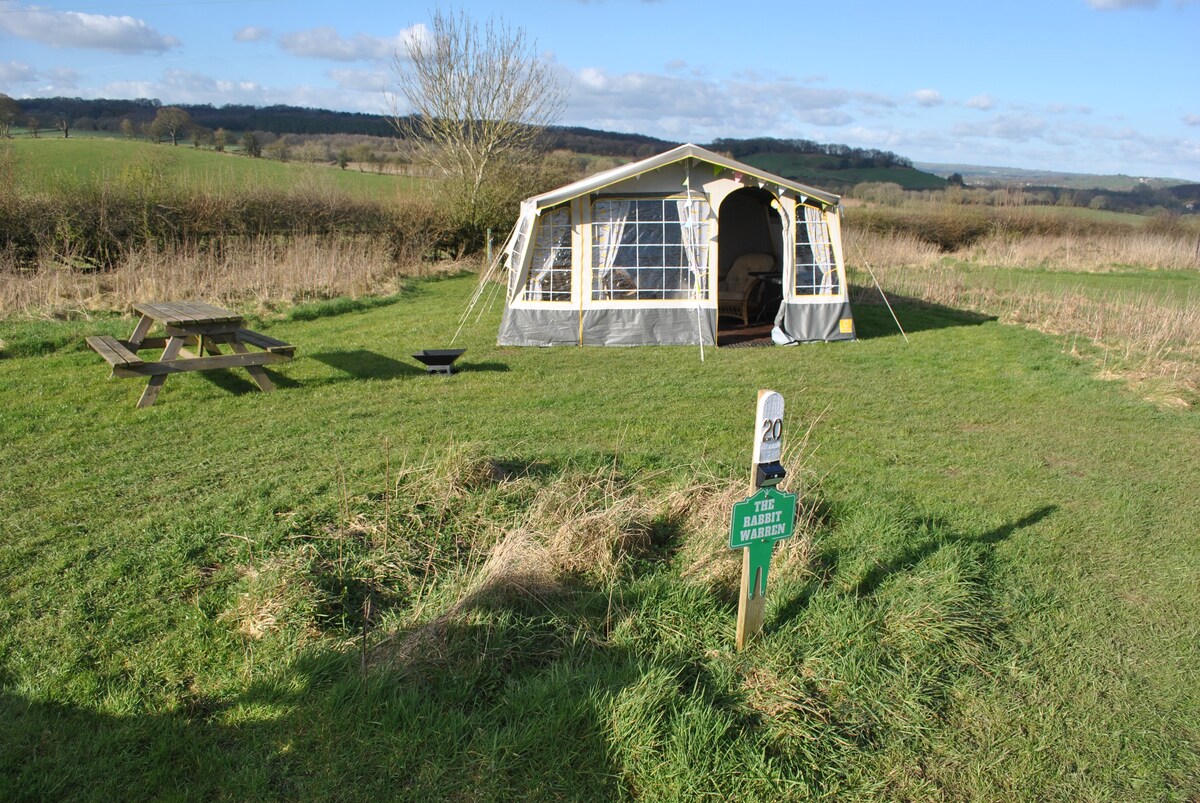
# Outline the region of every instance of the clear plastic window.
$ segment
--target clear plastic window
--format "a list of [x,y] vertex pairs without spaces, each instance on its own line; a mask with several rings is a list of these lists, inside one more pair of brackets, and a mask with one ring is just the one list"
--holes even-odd
[[821,210],[805,206],[797,206],[796,243],[795,265],[796,269],[795,293],[800,296],[817,296],[838,295],[841,291],[839,274],[836,267],[827,220]]
[[593,206],[592,251],[593,280],[592,297],[598,300],[616,299],[627,300],[704,299],[708,297],[707,278],[710,207],[705,199],[675,199],[597,200]]
[[540,215],[536,227],[528,277],[524,293],[525,300],[536,301],[571,301],[573,268],[572,237],[572,224],[569,207],[563,207]]

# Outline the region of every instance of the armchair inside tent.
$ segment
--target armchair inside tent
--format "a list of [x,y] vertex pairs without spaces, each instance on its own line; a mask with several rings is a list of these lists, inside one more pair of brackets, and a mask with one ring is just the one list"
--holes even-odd
[[752,312],[757,313],[763,302],[764,281],[762,275],[753,275],[767,273],[775,267],[776,261],[773,255],[765,253],[747,253],[736,258],[726,277],[718,283],[718,315],[740,318],[744,327],[749,325]]

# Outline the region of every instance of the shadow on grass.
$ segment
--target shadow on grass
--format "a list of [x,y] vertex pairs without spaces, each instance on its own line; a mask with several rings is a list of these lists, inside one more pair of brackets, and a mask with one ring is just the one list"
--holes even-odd
[[595,588],[565,588],[536,605],[489,599],[466,619],[449,622],[422,652],[374,665],[364,675],[357,651],[314,650],[229,696],[214,696],[191,687],[179,690],[175,704],[121,714],[102,713],[83,705],[28,697],[0,687],[0,799],[125,799],[134,788],[139,798],[218,799],[387,799],[432,800],[452,798],[609,800],[619,797],[619,770],[609,753],[605,699],[636,681],[643,670],[626,649],[596,646],[588,635],[604,627],[607,597]]
[[[243,369],[227,369],[195,372],[202,378],[213,385],[233,395],[237,396],[260,392],[260,388],[248,375]],[[264,372],[277,389],[292,389],[300,387],[300,383],[293,379],[268,368],[264,368]]]
[[[908,297],[889,294],[888,298],[905,332],[909,334],[918,332],[965,326],[975,326],[997,319],[994,317],[966,310],[961,310]],[[886,305],[879,300],[877,291],[871,289],[863,292],[852,302],[857,337],[864,340],[888,337],[901,337],[900,332]]]
[[405,377],[423,375],[424,369],[365,349],[323,352],[308,355],[313,359],[323,363],[355,379],[391,380]]
[[[957,544],[990,547],[1009,538],[1013,533],[1042,521],[1058,509],[1056,505],[1046,505],[1017,520],[977,536],[948,532],[936,522],[927,522],[935,535],[921,542],[903,548],[891,558],[877,563],[865,572],[859,580],[845,589],[845,593],[860,598],[874,594],[889,577],[911,571],[945,547]],[[802,589],[780,609],[766,629],[776,630],[802,614],[818,591],[831,585],[842,557],[838,550],[830,549],[818,553],[811,560],[812,580],[804,585]]]
[[1008,539],[1016,531],[1036,524],[1057,510],[1056,505],[1048,505],[1034,511],[1018,520],[977,536],[952,534],[933,538],[921,544],[917,544],[903,551],[888,562],[877,565],[868,571],[852,590],[855,595],[861,596],[873,593],[888,577],[912,568],[948,544],[959,543],[971,543],[990,546]]

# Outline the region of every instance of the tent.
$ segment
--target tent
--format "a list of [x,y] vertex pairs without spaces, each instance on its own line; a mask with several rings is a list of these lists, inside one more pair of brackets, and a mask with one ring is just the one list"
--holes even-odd
[[522,202],[518,220],[500,256],[507,273],[507,297],[497,342],[502,345],[715,345],[719,317],[737,320],[740,325],[775,322],[775,342],[855,339],[854,324],[848,301],[840,234],[840,197],[768,173],[689,143],[661,154],[599,173]]

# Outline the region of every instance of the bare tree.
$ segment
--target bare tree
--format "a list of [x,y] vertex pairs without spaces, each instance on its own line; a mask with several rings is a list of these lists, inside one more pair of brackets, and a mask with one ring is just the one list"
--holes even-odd
[[12,138],[11,130],[21,112],[21,108],[12,98],[5,94],[0,93],[0,138]]
[[32,114],[28,114],[25,119],[25,125],[27,132],[31,138],[39,138],[40,134],[41,122],[39,116]]
[[[390,95],[391,110],[390,121],[400,135],[419,144],[422,159],[450,178],[469,227],[478,228],[483,216],[483,203],[488,186],[504,163],[524,160],[535,148],[544,127],[555,121],[565,107],[566,93],[548,63],[540,59],[523,29],[510,27],[501,20],[491,18],[481,27],[463,12],[454,15],[435,11],[428,36],[415,36],[409,41],[406,53],[397,53],[392,62],[399,93]],[[406,100],[410,114],[401,115],[399,98]]]
[[178,145],[179,138],[186,135],[191,123],[190,115],[185,111],[177,107],[163,107],[157,113],[152,123],[152,129],[156,136],[169,136],[174,146]]
[[253,158],[259,158],[262,154],[261,146],[257,138],[253,132],[246,131],[240,141],[241,147],[244,153]]
[[59,112],[54,115],[54,123],[56,128],[62,132],[64,138],[69,138],[69,134],[71,126],[71,120],[64,112]]

